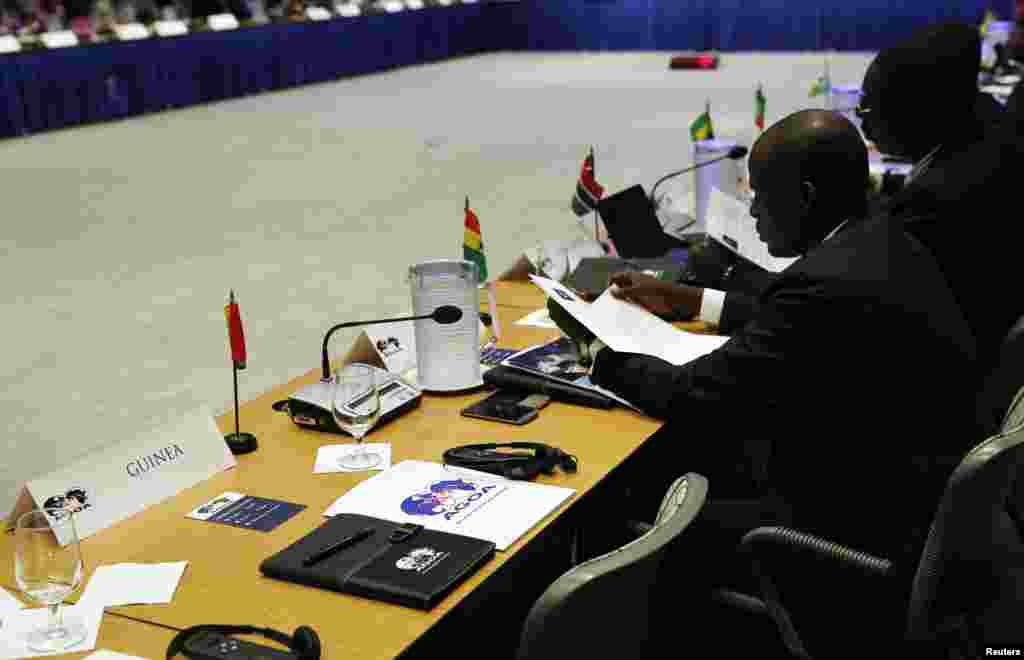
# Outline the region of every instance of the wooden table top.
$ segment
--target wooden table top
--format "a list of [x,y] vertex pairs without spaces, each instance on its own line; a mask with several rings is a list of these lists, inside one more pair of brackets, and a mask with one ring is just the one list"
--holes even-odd
[[[243,430],[255,433],[261,446],[256,453],[238,457],[238,467],[216,475],[81,542],[87,577],[99,565],[123,562],[190,561],[172,603],[111,608],[105,616],[102,647],[158,658],[171,634],[166,631],[151,634],[160,652],[153,654],[148,626],[117,615],[178,629],[203,623],[254,624],[290,632],[300,625],[310,625],[320,634],[327,658],[393,658],[429,629],[543,529],[638,448],[661,424],[627,409],[601,410],[553,402],[529,425],[514,426],[461,417],[459,410],[487,394],[482,390],[456,394],[424,394],[420,407],[372,431],[367,441],[392,443],[392,462],[415,459],[439,462],[443,451],[452,446],[481,442],[538,441],[553,444],[579,457],[580,467],[576,474],[541,475],[538,481],[576,489],[576,496],[468,580],[431,611],[421,611],[265,578],[259,573],[259,563],[324,523],[323,512],[333,501],[373,473],[312,474],[318,447],[347,442],[349,438],[299,428],[284,414],[272,410],[270,405],[320,377],[317,369],[269,391],[242,406]],[[304,504],[307,508],[269,534],[187,519],[185,514],[226,490]],[[500,347],[522,348],[556,338],[556,331],[514,325],[527,311],[544,305],[544,293],[528,282],[500,282],[498,290],[499,312],[503,330]],[[0,536],[0,584],[13,589],[13,534]],[[231,413],[216,420],[223,431],[234,430]],[[676,324],[692,331],[708,331],[703,323]],[[114,646],[116,635],[123,635],[126,644]]]
[[[172,603],[112,608],[112,612],[178,629],[203,623],[256,624],[286,631],[308,624],[318,631],[330,658],[392,658],[429,629],[543,528],[638,448],[661,424],[624,408],[606,411],[553,402],[529,426],[513,426],[462,417],[459,410],[486,395],[481,391],[447,395],[425,394],[420,407],[370,432],[368,442],[391,442],[393,463],[412,458],[439,462],[444,449],[468,443],[530,440],[550,443],[580,457],[578,473],[539,477],[538,481],[574,488],[578,494],[458,588],[430,612],[421,611],[265,578],[259,573],[259,563],[324,523],[323,512],[333,501],[367,477],[368,473],[312,474],[313,464],[319,446],[347,442],[349,438],[298,428],[285,414],[272,411],[271,404],[320,377],[315,369],[243,405],[244,430],[255,433],[261,446],[256,453],[238,457],[237,467],[217,475],[84,540],[81,545],[88,575],[97,565],[124,562],[190,561]],[[307,508],[269,534],[187,519],[186,513],[226,490],[304,504]],[[557,332],[513,325],[522,308],[500,307],[503,330],[502,347],[519,348],[549,340]],[[0,550],[0,583],[13,588],[13,536],[5,533]],[[217,419],[222,431],[233,430],[233,417],[229,414]]]

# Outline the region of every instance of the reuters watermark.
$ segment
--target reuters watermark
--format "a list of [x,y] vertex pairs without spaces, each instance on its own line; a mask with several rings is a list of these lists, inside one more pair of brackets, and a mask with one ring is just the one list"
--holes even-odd
[[1014,646],[1001,646],[999,647],[985,647],[984,652],[984,657],[1023,657],[1021,648]]

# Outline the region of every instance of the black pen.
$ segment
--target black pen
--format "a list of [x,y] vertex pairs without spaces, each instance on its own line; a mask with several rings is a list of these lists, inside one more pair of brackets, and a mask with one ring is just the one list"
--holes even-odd
[[335,543],[329,545],[307,557],[303,561],[303,566],[307,567],[311,566],[328,557],[342,550],[352,546],[360,542],[373,535],[375,531],[371,526],[342,539]]

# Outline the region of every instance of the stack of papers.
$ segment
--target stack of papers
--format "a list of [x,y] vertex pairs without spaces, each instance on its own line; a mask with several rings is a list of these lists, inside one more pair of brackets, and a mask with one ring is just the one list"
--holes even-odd
[[530,529],[575,493],[573,489],[504,479],[495,475],[428,462],[407,460],[361,483],[334,502],[324,513],[329,517],[343,513],[366,515],[403,524],[408,523],[418,524],[427,528],[492,541],[499,550],[505,550]]

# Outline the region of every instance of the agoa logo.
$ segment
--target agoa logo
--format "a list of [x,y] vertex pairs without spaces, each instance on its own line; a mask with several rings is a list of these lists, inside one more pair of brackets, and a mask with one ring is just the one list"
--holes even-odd
[[498,488],[497,484],[487,483],[477,483],[461,479],[435,481],[425,490],[406,497],[401,504],[401,508],[404,513],[411,515],[431,516],[442,515],[446,520],[450,520],[457,514],[470,506]]

